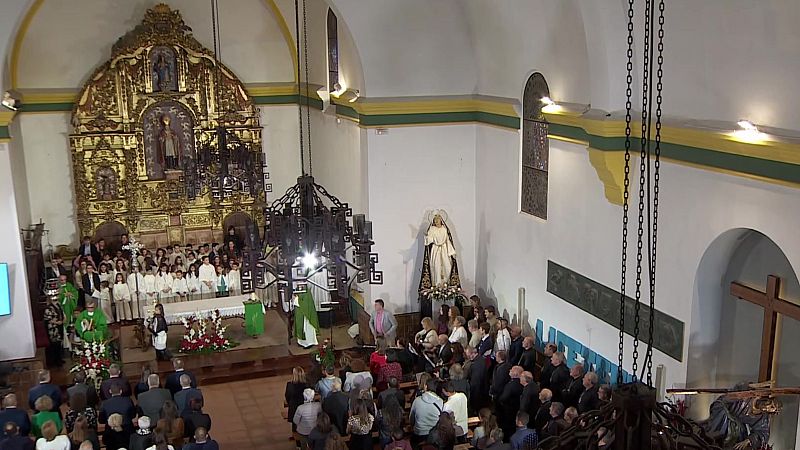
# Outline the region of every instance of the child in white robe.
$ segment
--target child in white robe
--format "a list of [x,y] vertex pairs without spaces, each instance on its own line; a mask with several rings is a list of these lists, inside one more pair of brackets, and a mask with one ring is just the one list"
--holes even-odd
[[228,290],[231,295],[237,295],[241,293],[241,277],[238,263],[234,261],[231,265],[231,269],[229,271],[227,275],[228,286]]
[[132,315],[132,319],[138,319],[142,317],[142,311],[147,309],[148,305],[146,304],[145,285],[144,276],[139,271],[139,266],[131,267],[131,272],[128,276],[127,284],[129,289],[130,297],[130,306]]
[[110,324],[115,322],[111,302],[111,293],[109,287],[109,283],[106,279],[106,281],[101,281],[101,287],[99,291],[99,301],[102,312],[104,313],[107,319],[107,323]]
[[172,285],[172,275],[168,271],[167,264],[162,264],[159,268],[158,274],[156,276],[156,288],[159,295],[159,299],[161,303],[167,303],[171,302],[173,298]]
[[117,273],[116,276],[112,292],[113,297],[116,307],[116,320],[132,320],[130,289],[126,283],[122,273]]
[[216,297],[224,297],[228,296],[228,278],[224,268],[221,266],[216,266]]
[[191,300],[200,299],[200,294],[201,288],[199,279],[195,273],[196,268],[193,264],[189,269],[186,275],[186,279],[188,291],[188,299]]
[[186,301],[189,290],[187,280],[183,276],[182,270],[177,270],[175,274],[175,279],[173,280],[172,289],[174,294],[177,295],[177,299],[180,301]]
[[146,275],[144,277],[144,290],[146,297],[147,305],[153,305],[157,303],[158,295],[158,290],[156,286],[156,278],[153,272],[152,267],[148,267]]

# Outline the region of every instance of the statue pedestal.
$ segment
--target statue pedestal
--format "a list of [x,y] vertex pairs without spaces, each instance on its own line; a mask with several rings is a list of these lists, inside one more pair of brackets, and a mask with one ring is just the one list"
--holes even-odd
[[183,170],[164,170],[165,176],[166,181],[179,180],[183,174]]

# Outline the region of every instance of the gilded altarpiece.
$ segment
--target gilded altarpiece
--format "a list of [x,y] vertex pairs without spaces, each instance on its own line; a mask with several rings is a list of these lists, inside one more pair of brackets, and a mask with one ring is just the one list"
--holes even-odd
[[[119,222],[147,244],[158,245],[182,242],[205,242],[221,238],[223,222],[233,212],[245,212],[260,229],[269,184],[264,162],[258,111],[237,77],[194,38],[178,12],[161,3],[146,12],[143,21],[113,44],[111,58],[94,71],[81,91],[72,116],[74,131],[70,138],[77,204],[77,218],[82,235],[94,235],[97,228],[106,223]],[[228,138],[218,147],[219,127],[225,127]],[[232,148],[232,139],[244,145]],[[226,185],[235,179],[235,188]]]

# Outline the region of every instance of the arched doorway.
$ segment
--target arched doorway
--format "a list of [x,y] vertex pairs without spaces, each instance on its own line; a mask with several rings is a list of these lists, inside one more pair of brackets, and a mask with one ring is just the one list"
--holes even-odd
[[235,212],[228,215],[223,221],[223,232],[227,235],[229,227],[234,227],[236,234],[244,245],[249,245],[251,237],[251,234],[253,234],[252,238],[259,242],[260,242],[260,236],[259,231],[254,221],[247,213],[241,212]]
[[111,222],[106,222],[98,226],[95,231],[94,242],[96,242],[100,239],[104,239],[106,244],[106,249],[115,250],[119,248],[121,237],[124,234],[128,234],[127,228],[117,221],[109,221]]
[[[755,230],[739,228],[727,231],[716,238],[705,251],[696,273],[689,342],[687,372],[687,387],[709,387],[728,388],[742,381],[758,381],[764,311],[762,307],[742,300],[730,294],[731,282],[737,282],[760,291],[765,291],[768,275],[775,275],[781,279],[780,297],[794,303],[800,303],[800,286],[796,272],[779,246],[767,236]],[[792,350],[800,338],[800,321],[779,315],[775,359],[777,363],[774,377],[778,386],[800,386],[800,353]],[[773,418],[770,442],[776,448],[794,448],[797,440],[798,399],[794,397],[782,397],[784,408],[782,413]],[[708,416],[708,409],[715,396],[700,395],[691,398],[690,411],[693,417],[701,419]]]

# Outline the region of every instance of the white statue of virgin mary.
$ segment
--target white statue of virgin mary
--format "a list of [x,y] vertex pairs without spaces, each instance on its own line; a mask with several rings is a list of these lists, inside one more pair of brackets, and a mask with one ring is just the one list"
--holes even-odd
[[427,232],[425,238],[425,247],[430,245],[429,260],[429,264],[432,286],[438,286],[448,284],[453,265],[452,260],[456,253],[450,234],[441,215],[438,213],[434,215],[432,223]]

